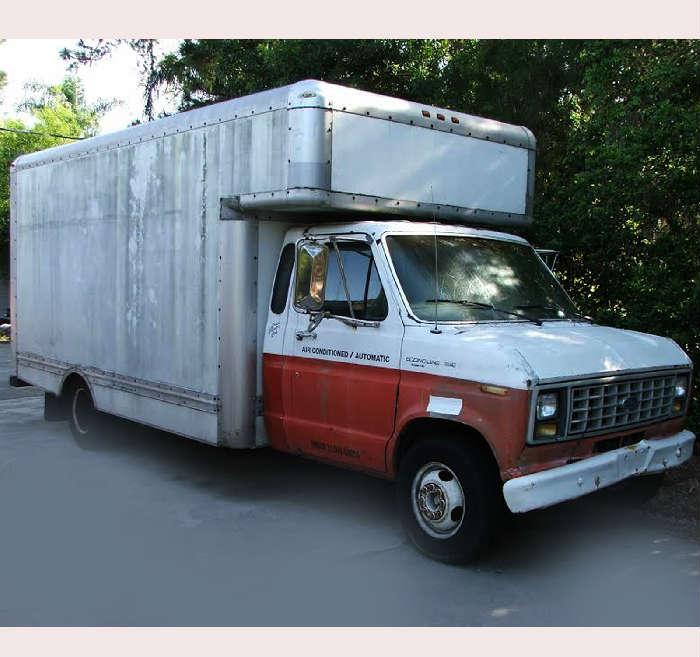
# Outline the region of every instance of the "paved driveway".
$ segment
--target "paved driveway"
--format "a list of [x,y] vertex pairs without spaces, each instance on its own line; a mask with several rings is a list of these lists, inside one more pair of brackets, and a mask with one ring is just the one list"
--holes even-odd
[[123,422],[91,452],[78,448],[64,423],[45,423],[42,417],[43,400],[34,389],[8,389],[9,345],[0,345],[0,625],[697,625],[700,620],[700,540],[669,520],[640,512],[621,489],[612,489],[577,501],[515,518],[488,559],[469,567],[448,566],[425,559],[406,542],[395,513],[391,483],[266,450],[239,452],[217,449]]

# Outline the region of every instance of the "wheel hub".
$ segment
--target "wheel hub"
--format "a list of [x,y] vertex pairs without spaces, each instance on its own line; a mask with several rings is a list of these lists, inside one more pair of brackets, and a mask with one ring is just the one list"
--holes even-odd
[[461,485],[453,470],[441,463],[433,462],[425,465],[417,472],[413,482],[413,507],[416,518],[424,531],[434,537],[441,538],[448,538],[458,531],[462,523],[465,511],[465,496]]
[[427,482],[420,490],[418,494],[418,503],[420,511],[425,518],[431,521],[435,521],[441,519],[445,514],[447,507],[447,502],[444,491],[438,485],[433,482]]

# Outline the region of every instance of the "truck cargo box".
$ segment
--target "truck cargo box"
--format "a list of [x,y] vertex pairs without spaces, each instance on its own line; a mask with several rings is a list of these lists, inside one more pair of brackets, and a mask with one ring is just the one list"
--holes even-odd
[[345,214],[383,214],[505,226],[526,225],[531,219],[535,142],[528,129],[315,81],[304,82],[201,108],[106,135],[20,157],[11,172],[11,308],[17,377],[57,393],[71,372],[79,371],[89,378],[97,407],[106,411],[212,443],[243,447],[264,443],[264,436],[254,426],[261,393],[259,358],[269,296],[282,238],[290,223],[315,222]]

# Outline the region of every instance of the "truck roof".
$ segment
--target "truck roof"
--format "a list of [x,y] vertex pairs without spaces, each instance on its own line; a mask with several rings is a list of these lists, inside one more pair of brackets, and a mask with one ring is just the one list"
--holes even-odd
[[534,135],[528,128],[421,103],[413,102],[312,79],[307,79],[285,86],[260,92],[186,111],[114,132],[20,156],[13,163],[18,168],[52,162],[93,152],[122,147],[167,135],[235,119],[285,108],[291,109],[301,107],[335,108],[347,112],[366,115],[419,126],[432,124],[431,129],[447,131],[534,150],[536,146]]
[[370,219],[346,222],[315,224],[310,228],[300,228],[300,232],[307,231],[312,234],[340,233],[344,232],[369,234],[376,240],[386,233],[429,234],[435,232],[440,235],[445,234],[460,234],[487,239],[495,239],[530,245],[527,240],[519,236],[503,232],[469,226],[428,221],[401,220],[399,219],[379,220]]

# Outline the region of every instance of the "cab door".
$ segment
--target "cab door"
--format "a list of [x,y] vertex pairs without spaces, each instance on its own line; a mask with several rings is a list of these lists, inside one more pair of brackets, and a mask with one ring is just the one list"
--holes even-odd
[[[399,380],[399,364],[403,333],[403,324],[395,305],[388,296],[380,274],[383,261],[377,262],[376,245],[361,237],[337,237],[324,241],[329,248],[323,311],[329,314],[312,330],[308,332],[310,315],[299,310],[292,299],[288,327],[294,334],[285,343],[285,378],[289,385],[286,396],[286,435],[289,449],[325,460],[336,461],[379,472],[386,471],[385,447],[393,432]],[[350,325],[357,319],[363,326]]]

